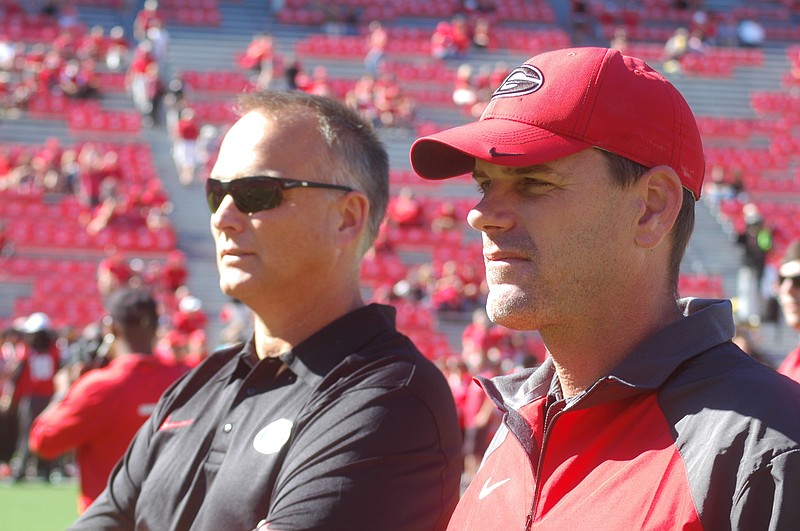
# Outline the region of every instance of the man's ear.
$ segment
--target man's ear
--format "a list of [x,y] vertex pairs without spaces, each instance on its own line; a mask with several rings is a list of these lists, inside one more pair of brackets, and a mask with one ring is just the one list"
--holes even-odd
[[362,193],[357,191],[353,191],[343,195],[339,203],[340,221],[337,232],[340,243],[345,243],[352,240],[360,240],[361,236],[366,228],[370,209],[369,199]]
[[639,178],[635,185],[639,192],[643,207],[640,213],[635,231],[635,241],[641,248],[653,248],[660,244],[672,229],[682,205],[683,195],[682,186],[679,178],[674,170],[668,166],[663,165],[652,168]]

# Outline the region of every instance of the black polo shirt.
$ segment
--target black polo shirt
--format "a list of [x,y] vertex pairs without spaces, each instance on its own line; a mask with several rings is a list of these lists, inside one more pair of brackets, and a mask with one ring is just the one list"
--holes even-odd
[[253,530],[264,518],[272,529],[422,530],[443,529],[458,499],[461,468],[460,435],[453,398],[443,375],[394,326],[394,308],[374,304],[359,309],[329,325],[278,359],[258,360],[252,343],[219,351],[169,389],[112,474],[108,487],[74,525],[73,529],[202,530]]

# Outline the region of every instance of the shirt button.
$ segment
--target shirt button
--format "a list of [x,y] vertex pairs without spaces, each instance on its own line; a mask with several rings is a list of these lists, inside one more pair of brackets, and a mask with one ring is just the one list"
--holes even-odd
[[230,432],[232,430],[233,426],[231,423],[226,423],[223,427],[223,431],[226,433]]
[[246,390],[247,397],[248,396],[252,396],[256,393],[256,389],[253,387],[248,387]]

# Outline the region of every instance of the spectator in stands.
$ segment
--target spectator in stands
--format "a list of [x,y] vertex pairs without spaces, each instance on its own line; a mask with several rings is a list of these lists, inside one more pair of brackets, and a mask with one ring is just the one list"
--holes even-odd
[[757,21],[748,19],[740,21],[737,27],[737,33],[739,41],[739,45],[743,47],[756,48],[763,45],[766,35],[764,27]]
[[305,92],[319,96],[336,98],[336,96],[328,78],[327,68],[322,65],[316,65],[313,70],[310,85],[305,90]]
[[434,59],[441,60],[455,57],[457,53],[457,49],[453,35],[451,25],[446,21],[439,21],[435,29],[431,36],[431,55]]
[[388,44],[388,33],[379,20],[374,20],[369,23],[366,46],[367,50],[364,60],[364,64],[367,74],[376,79],[383,73],[385,60],[385,55]]
[[462,63],[457,69],[454,81],[454,85],[452,97],[454,103],[464,111],[469,112],[477,100],[476,88],[473,86],[472,71],[472,65],[469,63]]
[[763,308],[762,282],[769,253],[773,245],[772,231],[766,224],[760,211],[754,203],[747,203],[742,208],[745,225],[744,230],[738,234],[736,242],[741,246],[742,254],[737,283],[737,315],[739,322],[754,325],[759,325]]
[[347,93],[345,97],[345,101],[349,107],[353,109],[366,121],[373,124],[377,123],[377,110],[375,106],[374,98],[375,78],[369,75],[364,75],[356,80],[352,90]]
[[422,227],[426,222],[426,215],[423,207],[419,200],[415,197],[414,190],[410,187],[406,186],[401,189],[396,196],[390,199],[387,215],[390,223],[396,226],[404,228],[415,227]]
[[15,162],[13,168],[7,173],[4,184],[0,185],[0,189],[7,189],[14,190],[21,193],[31,193],[34,191],[35,171],[33,164],[33,157],[31,153],[27,152],[22,152]]
[[76,58],[77,48],[77,43],[73,32],[66,30],[61,30],[59,33],[50,45],[51,49],[59,55],[63,60],[68,61]]
[[130,48],[123,26],[114,26],[109,33],[109,37],[105,54],[105,63],[108,68],[113,71],[118,71],[124,69],[127,65]]
[[739,44],[738,40],[737,23],[736,17],[733,13],[727,12],[723,12],[717,17],[716,34],[714,38],[714,43],[716,46],[727,47],[735,47]]
[[491,30],[491,23],[487,17],[481,16],[476,19],[472,32],[472,45],[478,49],[485,50],[493,46],[493,38]]
[[152,52],[154,60],[160,65],[166,64],[166,62],[170,44],[170,36],[168,30],[163,26],[163,22],[159,19],[152,20],[152,22],[146,33],[146,39],[152,43]]
[[448,200],[439,202],[438,206],[431,216],[431,230],[435,233],[445,232],[458,229],[463,221],[456,209],[455,202]]
[[700,197],[705,166],[701,137],[690,108],[676,88],[645,62],[610,49],[585,47],[556,50],[530,58],[500,87],[480,120],[418,139],[411,147],[411,163],[416,174],[429,179],[452,178],[471,171],[482,193],[467,221],[482,233],[489,296],[486,309],[494,322],[518,330],[539,330],[551,356],[541,367],[480,382],[504,414],[503,423],[449,523],[451,529],[578,528],[667,528],[792,528],[800,518],[800,484],[794,480],[800,467],[800,416],[785,412],[800,410],[800,387],[751,359],[731,342],[735,329],[729,300],[676,299],[681,259],[692,231],[695,201]]
[[133,278],[133,271],[128,262],[120,253],[113,253],[105,258],[98,264],[97,273],[97,285],[98,291],[104,300],[108,298],[111,294],[124,287],[129,287]]
[[79,191],[78,198],[84,206],[93,207],[97,206],[100,202],[100,194],[102,182],[107,176],[102,155],[94,144],[87,142],[80,149],[78,153],[78,173]]
[[622,53],[626,53],[629,44],[628,37],[628,32],[627,28],[623,25],[618,26],[614,29],[614,33],[609,45],[610,48],[618,50]]
[[146,115],[149,109],[147,97],[147,74],[149,66],[155,62],[152,52],[152,44],[148,41],[141,41],[136,48],[126,74],[126,86],[130,91],[136,108],[142,115]]
[[288,90],[305,90],[308,86],[310,82],[310,78],[305,72],[301,61],[294,57],[290,57],[284,71],[286,86]]
[[173,148],[173,159],[178,170],[180,183],[186,187],[195,181],[198,161],[197,148],[197,143],[200,133],[200,123],[193,109],[191,108],[186,108],[181,111],[174,137]]
[[86,62],[82,63],[77,60],[69,60],[62,70],[58,78],[58,87],[65,95],[71,98],[83,99],[88,98],[96,98],[100,96],[100,83],[94,71],[94,65],[90,62]]
[[91,27],[88,33],[79,39],[76,52],[76,58],[80,61],[89,60],[97,62],[103,62],[105,58],[105,29],[100,25],[96,25]]
[[143,124],[147,127],[155,126],[160,124],[161,110],[166,87],[161,77],[159,63],[154,61],[148,64],[144,73],[144,107],[141,109],[143,118]]
[[414,303],[423,303],[427,304],[430,300],[430,296],[436,281],[433,269],[429,263],[413,265],[409,267],[405,276],[392,285],[387,299],[392,302],[397,301],[408,301]]
[[60,5],[60,12],[58,18],[58,25],[60,29],[69,30],[73,30],[79,26],[81,22],[77,8],[73,2],[69,1],[62,1]]
[[472,45],[472,34],[467,19],[462,15],[455,15],[450,22],[450,32],[455,48],[455,54],[454,58],[464,58],[468,56]]
[[159,22],[163,23],[163,19],[158,10],[158,0],[145,0],[144,4],[141,10],[136,14],[133,25],[133,34],[135,39],[139,42],[144,41],[147,36],[147,31],[155,24]]
[[715,165],[711,168],[710,175],[710,180],[704,186],[705,201],[713,208],[719,207],[720,202],[735,199],[736,193],[731,183],[727,181],[724,167],[720,165]]
[[459,262],[455,260],[446,260],[442,265],[441,272],[435,282],[431,295],[432,306],[439,312],[458,312],[469,311],[465,294],[465,288],[463,280],[459,272],[460,266]]
[[68,193],[78,196],[80,184],[78,179],[80,170],[78,162],[78,152],[74,149],[65,149],[62,154],[59,163],[58,172],[66,187]]
[[409,101],[409,98],[404,93],[394,73],[388,72],[384,72],[376,82],[373,88],[373,100],[378,118],[378,124],[385,127],[403,126],[408,125],[409,118],[413,116],[413,100]]
[[79,512],[83,512],[102,491],[114,466],[124,453],[135,433],[148,417],[162,393],[186,371],[178,364],[165,364],[153,356],[153,346],[159,326],[157,304],[153,297],[144,290],[125,288],[113,293],[107,303],[108,320],[106,332],[114,337],[107,357],[109,361],[105,367],[90,370],[79,377],[65,368],[59,371],[55,379],[56,393],[46,410],[37,417],[31,429],[30,446],[35,453],[43,457],[53,459],[67,452],[75,451],[80,478]]
[[179,72],[176,72],[167,83],[165,89],[163,99],[163,104],[165,111],[166,130],[171,134],[175,133],[181,111],[188,106],[188,98],[191,87],[188,86]]
[[13,375],[15,382],[13,401],[18,404],[19,438],[17,446],[18,466],[14,473],[15,482],[26,480],[29,461],[34,460],[38,476],[48,481],[52,466],[50,461],[32,456],[28,445],[30,429],[34,419],[45,409],[54,391],[53,378],[60,365],[60,353],[55,341],[56,335],[49,317],[45,313],[37,312],[30,315],[22,324],[20,330],[23,335],[23,341],[16,346],[13,361],[7,365],[6,370]]
[[689,51],[689,32],[687,28],[683,27],[679,27],[674,32],[672,36],[667,40],[664,47],[663,54],[664,67],[667,72],[674,73],[680,71],[680,61]]
[[212,124],[206,124],[201,127],[196,147],[198,155],[198,170],[197,177],[203,181],[207,178],[212,167],[216,160],[217,155],[222,137],[220,129]]
[[[786,324],[794,330],[800,332],[800,240],[795,240],[788,246],[782,259],[779,271],[779,301]],[[779,367],[777,371],[800,383],[800,343],[797,348],[787,355]]]
[[[393,326],[394,311],[362,302],[359,283],[360,262],[378,230],[388,197],[388,156],[371,128],[340,102],[295,91],[246,93],[238,101],[243,116],[228,131],[206,188],[222,291],[248,305],[257,317],[253,341],[217,352],[167,393],[136,437],[103,493],[72,527],[77,530],[130,524],[157,529],[198,525],[215,529],[444,529],[457,498],[460,472],[460,437],[452,397],[442,374]],[[216,473],[197,483],[208,448],[204,442],[223,436],[225,442]],[[397,511],[397,500],[403,498],[403,511]]]
[[178,250],[173,250],[168,254],[166,262],[160,271],[161,279],[161,283],[167,291],[174,294],[178,289],[186,284],[189,277],[185,254]]
[[86,230],[89,235],[95,236],[109,226],[115,219],[119,219],[129,212],[128,207],[127,197],[122,194],[120,190],[121,185],[119,181],[116,177],[110,176],[103,180],[100,193],[100,203],[94,210],[86,222]]
[[254,36],[248,46],[244,53],[238,60],[239,66],[254,73],[255,77],[252,83],[258,90],[265,90],[269,88],[274,74],[276,62],[279,61],[274,49],[274,39],[272,35],[265,33],[259,33]]

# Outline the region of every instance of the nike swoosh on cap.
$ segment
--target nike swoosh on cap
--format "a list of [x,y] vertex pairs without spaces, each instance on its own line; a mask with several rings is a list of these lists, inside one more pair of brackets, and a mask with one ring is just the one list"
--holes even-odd
[[522,154],[516,153],[508,153],[498,152],[495,147],[491,147],[489,150],[489,154],[494,157],[511,156],[517,156]]

